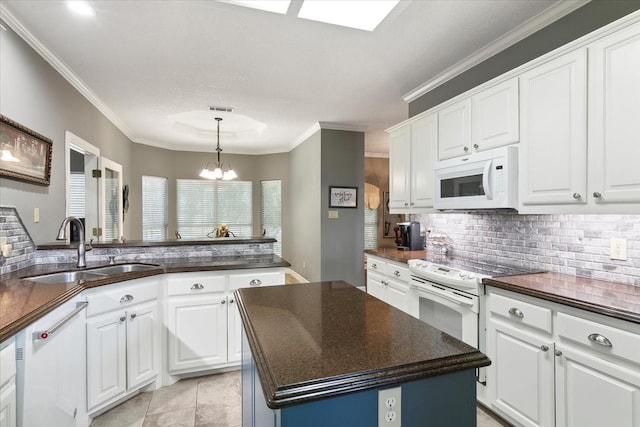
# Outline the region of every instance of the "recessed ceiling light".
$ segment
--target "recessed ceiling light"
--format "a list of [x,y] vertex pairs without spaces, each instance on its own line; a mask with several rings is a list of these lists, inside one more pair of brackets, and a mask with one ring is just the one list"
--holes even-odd
[[70,0],[66,2],[68,8],[75,13],[79,15],[86,16],[95,16],[95,11],[87,2],[79,0]]
[[337,1],[315,0],[305,0],[299,12],[298,17],[311,20],[363,30],[369,31],[373,31],[392,10],[399,2],[399,0],[347,0]]
[[221,0],[222,2],[261,10],[266,11],[282,14],[286,14],[288,10],[291,0]]

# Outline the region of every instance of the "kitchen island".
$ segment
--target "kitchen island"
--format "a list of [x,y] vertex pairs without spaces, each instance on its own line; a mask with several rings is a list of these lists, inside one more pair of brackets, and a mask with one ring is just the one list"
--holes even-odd
[[242,372],[243,396],[243,426],[378,426],[378,390],[400,387],[401,395],[399,408],[395,408],[403,426],[445,425],[476,426],[476,401],[475,368],[490,365],[490,360],[478,350],[341,281],[302,284],[288,287],[268,287],[237,290],[236,297],[244,328]]

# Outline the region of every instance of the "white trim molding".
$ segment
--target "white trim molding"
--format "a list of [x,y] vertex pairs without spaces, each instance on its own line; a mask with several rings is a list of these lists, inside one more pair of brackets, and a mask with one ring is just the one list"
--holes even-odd
[[445,70],[414,90],[403,96],[404,102],[410,102],[461,74],[536,32],[588,3],[591,0],[565,0],[556,3],[518,27],[500,37],[473,54]]

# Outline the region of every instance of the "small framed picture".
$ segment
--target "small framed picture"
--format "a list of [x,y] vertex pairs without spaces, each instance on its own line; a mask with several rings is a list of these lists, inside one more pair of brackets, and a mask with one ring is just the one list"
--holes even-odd
[[52,153],[52,141],[48,138],[39,134],[32,130],[0,114],[0,176],[12,179],[48,186],[50,182],[51,161]]
[[345,187],[329,186],[329,208],[357,208],[357,187]]

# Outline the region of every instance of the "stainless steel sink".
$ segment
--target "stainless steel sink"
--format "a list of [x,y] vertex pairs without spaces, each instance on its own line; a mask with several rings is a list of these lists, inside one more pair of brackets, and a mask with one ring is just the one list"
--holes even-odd
[[91,280],[105,277],[105,274],[94,273],[86,271],[68,271],[66,272],[61,272],[38,276],[28,277],[22,279],[32,281],[39,283],[54,284],[60,284],[77,282],[83,280]]
[[57,284],[74,283],[80,281],[86,281],[90,280],[103,279],[111,275],[121,274],[158,268],[160,265],[150,264],[129,263],[112,265],[85,270],[78,270],[61,272],[29,277],[24,277],[23,279],[39,283],[52,284]]
[[157,268],[160,266],[158,265],[150,264],[130,263],[125,264],[119,264],[96,268],[86,271],[90,273],[95,273],[103,275],[121,274],[125,273],[141,271]]

